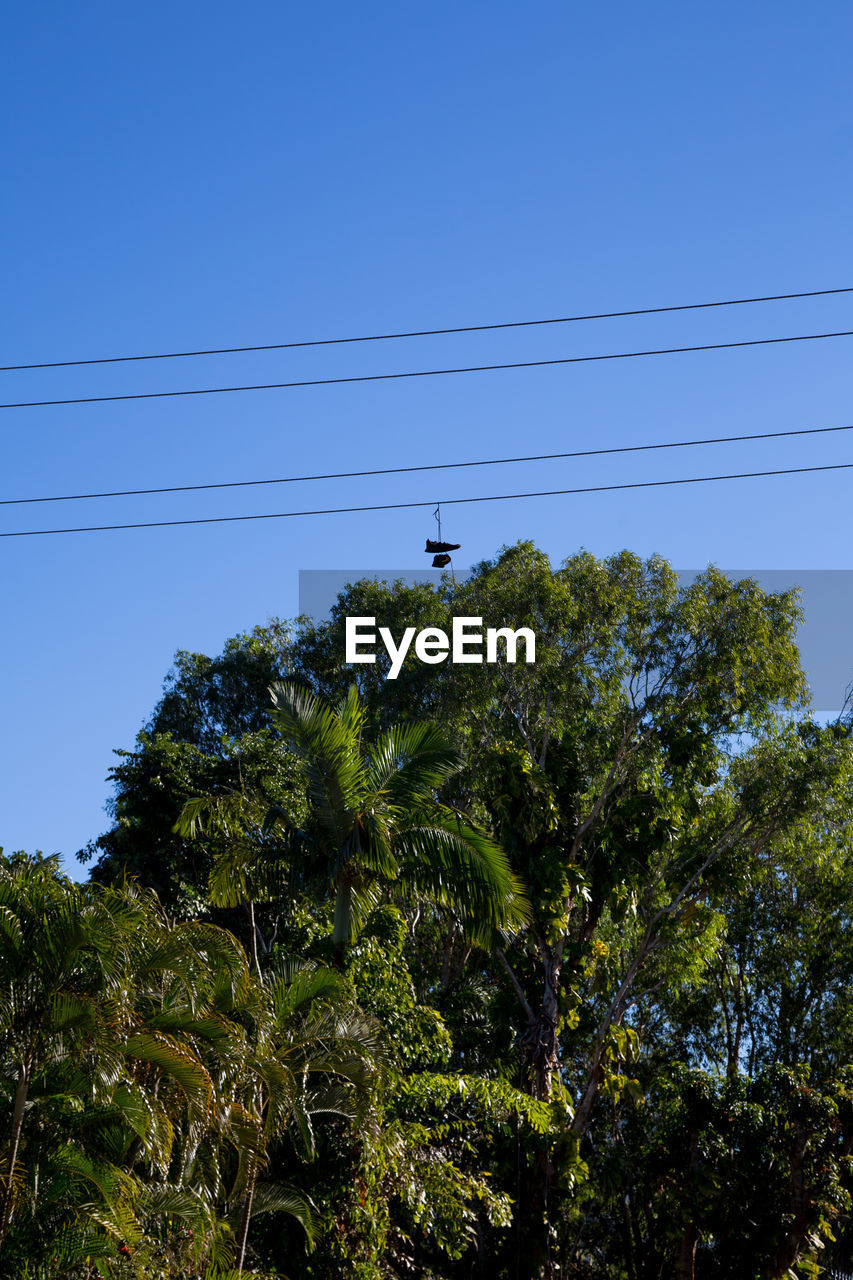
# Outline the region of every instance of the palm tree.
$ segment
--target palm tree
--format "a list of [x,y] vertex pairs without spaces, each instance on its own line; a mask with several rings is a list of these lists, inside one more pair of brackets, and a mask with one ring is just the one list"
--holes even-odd
[[338,705],[330,705],[292,682],[271,687],[274,714],[284,742],[300,761],[313,817],[308,830],[297,828],[288,812],[240,793],[189,801],[175,829],[194,836],[209,815],[221,833],[232,837],[229,847],[216,858],[211,876],[211,896],[216,905],[252,904],[254,896],[268,896],[277,871],[270,833],[274,828],[279,856],[283,848],[290,861],[305,861],[329,883],[335,898],[333,941],[338,965],[343,963],[349,944],[384,892],[391,888],[453,908],[472,937],[484,941],[496,931],[517,926],[527,917],[528,906],[521,884],[511,871],[505,854],[491,838],[436,798],[439,790],[462,766],[462,758],[435,726],[419,723],[390,727],[371,744],[365,740],[365,712],[355,685]]
[[394,884],[413,896],[423,896],[456,909],[474,934],[522,923],[528,906],[519,881],[511,872],[504,852],[490,839],[437,799],[437,790],[462,767],[462,759],[436,726],[420,723],[389,727],[372,745],[364,741],[365,710],[353,685],[344,700],[333,708],[295,684],[278,684],[271,689],[276,720],[288,745],[301,762],[316,823],[316,850],[324,864],[335,893],[333,941],[341,956],[383,889]]
[[168,1185],[169,1168],[182,1131],[207,1121],[212,1101],[212,1081],[201,1050],[213,1043],[221,1056],[240,1029],[218,1014],[213,1002],[226,985],[225,975],[249,980],[248,966],[240,945],[221,930],[193,923],[171,927],[159,914],[155,900],[129,887],[113,890],[75,884],[60,873],[57,858],[14,856],[0,861],[0,1094],[8,1106],[7,1130],[0,1140],[0,1271],[15,1274],[21,1253],[34,1244],[70,1267],[88,1257],[114,1257],[120,1243],[142,1238],[142,1219],[168,1204],[171,1216],[188,1218],[197,1226],[214,1221],[202,1197]]
[[26,1180],[19,1168],[25,1125],[55,1093],[63,1096],[73,1075],[92,1099],[106,1082],[115,1079],[121,1055],[117,1042],[114,1007],[108,996],[120,987],[124,960],[133,929],[131,917],[106,896],[94,897],[59,873],[57,858],[31,859],[16,855],[0,864],[0,1086],[10,1104],[4,1148],[0,1153],[0,1249],[7,1236],[19,1198],[26,1193]]
[[109,889],[74,884],[60,873],[56,860],[0,857],[0,1100],[7,1102],[7,1129],[0,1137],[0,1275],[19,1275],[22,1255],[35,1264],[35,1251],[68,1270],[99,1259],[108,1268],[126,1248],[138,1266],[171,1266],[178,1275],[203,1266],[244,1262],[250,1219],[259,1213],[286,1212],[303,1224],[310,1243],[317,1223],[311,1204],[295,1189],[262,1180],[270,1145],[291,1137],[305,1159],[313,1155],[316,1118],[328,1113],[355,1118],[366,1103],[383,1054],[376,1025],[350,1003],[341,974],[282,962],[257,979],[239,942],[224,930],[196,921],[177,923],[164,918],[155,897],[133,887]]
[[260,988],[262,1000],[256,1007],[247,1036],[247,1052],[238,1077],[230,1082],[235,1129],[243,1133],[241,1157],[230,1197],[233,1208],[230,1216],[236,1229],[238,1270],[244,1266],[251,1217],[261,1212],[284,1211],[296,1217],[306,1231],[310,1247],[317,1224],[311,1205],[293,1188],[260,1180],[271,1144],[289,1135],[302,1160],[315,1157],[315,1123],[329,1114],[355,1121],[365,1110],[386,1056],[380,1027],[351,1003],[340,975],[328,969],[296,961],[280,961],[264,975]]

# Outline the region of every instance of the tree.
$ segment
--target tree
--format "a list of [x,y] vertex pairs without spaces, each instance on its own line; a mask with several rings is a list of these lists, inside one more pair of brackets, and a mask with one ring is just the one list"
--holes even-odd
[[9,1108],[0,1187],[0,1275],[18,1276],[23,1265],[51,1259],[60,1272],[97,1263],[107,1272],[132,1257],[134,1276],[195,1275],[199,1268],[245,1261],[251,1216],[282,1211],[298,1219],[312,1242],[318,1221],[308,1198],[294,1187],[261,1177],[270,1157],[295,1144],[304,1159],[314,1155],[314,1125],[331,1114],[353,1121],[370,1099],[383,1056],[378,1025],[358,1009],[339,975],[314,966],[281,963],[258,983],[237,940],[205,922],[172,922],[146,892],[75,885],[59,873],[56,859],[0,859],[0,1088]]
[[[276,721],[284,741],[302,766],[313,820],[310,831],[299,830],[287,810],[280,807],[268,811],[262,827],[274,824],[282,830],[289,856],[305,856],[321,869],[336,895],[332,941],[341,964],[348,945],[382,895],[392,885],[415,897],[421,895],[459,910],[471,932],[479,935],[523,921],[528,907],[519,881],[510,871],[504,855],[491,839],[437,800],[436,791],[461,767],[462,761],[437,728],[421,724],[389,728],[371,745],[364,738],[365,713],[354,685],[337,707],[329,706],[296,685],[278,684],[272,690]],[[204,797],[186,807],[178,828],[189,836],[202,829],[201,816],[212,807]],[[230,865],[224,854],[211,879],[219,887],[226,883],[218,873]],[[218,807],[221,817],[236,812],[233,803]],[[237,796],[236,813],[243,813],[242,796]]]
[[849,1209],[850,1153],[853,1148],[853,1098],[850,1069],[817,1082],[807,1068],[768,1067],[751,1079],[741,1073],[724,1077],[678,1064],[645,1070],[645,1105],[620,1107],[601,1133],[593,1178],[579,1206],[574,1248],[565,1260],[565,1271],[574,1276],[622,1275],[638,1280],[666,1275],[685,1280],[709,1280],[722,1275],[733,1280],[778,1280],[794,1274],[815,1275],[840,1215]]
[[266,790],[268,803],[280,803],[294,789],[293,764],[278,748],[267,687],[286,674],[291,635],[286,625],[273,619],[268,625],[227,641],[223,653],[214,658],[179,650],[165,681],[163,695],[137,738],[135,751],[117,750],[118,762],[108,775],[116,790],[108,806],[115,823],[77,854],[82,863],[97,857],[91,876],[102,884],[120,882],[126,876],[139,877],[174,913],[188,915],[201,909],[214,849],[203,841],[183,841],[173,830],[185,802],[196,794],[243,786]]
[[[659,1274],[808,1267],[848,1213],[847,1065],[851,1060],[850,725],[820,728],[808,721],[794,635],[798,602],[709,570],[685,591],[665,563],[622,554],[601,562],[583,552],[556,569],[529,543],[476,567],[469,582],[428,587],[358,583],[344,591],[328,622],[304,629],[280,652],[280,675],[293,681],[283,719],[265,705],[251,646],[276,643],[243,637],[228,648],[226,667],[250,672],[245,690],[220,679],[220,659],[193,658],[174,684],[168,715],[116,773],[119,826],[105,837],[105,877],[130,864],[152,881],[170,861],[191,888],[172,913],[212,912],[208,889],[255,948],[255,973],[269,974],[279,947],[318,958],[334,932],[341,982],[361,984],[357,996],[405,1050],[375,1090],[369,1141],[324,1127],[316,1167],[294,1183],[316,1188],[327,1232],[309,1266],[324,1280],[343,1264],[373,1280],[419,1268],[445,1280],[471,1274],[463,1239],[476,1240],[483,1273],[512,1280],[560,1274],[638,1280]],[[481,616],[484,626],[530,626],[537,635],[537,663],[427,667],[410,655],[394,682],[382,653],[374,666],[344,667],[343,627],[347,614],[371,615],[398,635],[404,626],[448,626],[451,615]],[[443,873],[429,882],[403,839],[416,826],[445,823],[487,835],[530,896],[529,914],[499,934],[495,898],[480,925]],[[413,815],[375,779],[377,751],[414,718],[432,724],[461,765],[432,776]],[[192,795],[200,796],[195,839],[166,829]],[[394,909],[396,941],[376,951],[375,931]],[[271,1169],[289,1168],[283,1136],[264,1149]],[[276,1247],[261,1224],[251,1234],[272,1261]],[[497,1226],[509,1198],[515,1202],[512,1235]]]
[[0,865],[0,929],[4,943],[0,949],[0,1059],[9,1108],[0,1187],[0,1251],[5,1243],[18,1205],[25,1196],[25,1178],[20,1165],[27,1129],[55,1091],[61,1093],[70,1071],[80,1073],[97,1096],[116,1064],[116,1010],[108,995],[119,986],[135,920],[114,897],[94,898],[58,874],[58,858],[29,860],[18,854]]
[[[793,637],[798,608],[792,595],[769,596],[749,580],[735,584],[711,569],[685,591],[663,560],[641,561],[625,552],[603,563],[582,552],[556,571],[530,544],[520,544],[476,568],[469,581],[437,593],[435,611],[482,617],[484,626],[530,626],[537,635],[537,663],[443,667],[439,695],[434,671],[408,658],[406,698],[415,706],[440,697],[448,728],[467,749],[469,768],[457,782],[460,807],[482,806],[534,901],[533,917],[513,954],[495,953],[525,1018],[535,1095],[549,1096],[558,1074],[562,984],[573,987],[602,918],[613,909],[632,919],[642,909],[651,928],[641,931],[614,990],[612,1010],[597,1028],[574,1124],[582,1133],[594,1105],[609,1026],[623,1018],[634,982],[651,954],[679,933],[673,926],[704,887],[714,865],[741,840],[765,840],[786,803],[780,778],[761,809],[764,784],[742,772],[741,808],[722,798],[740,735],[763,736],[779,707],[796,706],[804,688]],[[296,668],[315,667],[318,682],[337,683],[343,619],[371,597],[371,613],[393,629],[407,592],[358,585],[342,595],[329,624],[319,627],[293,647]],[[399,681],[382,685],[382,716],[393,715]],[[539,993],[529,989],[538,968]],[[703,844],[714,851],[706,866]],[[769,751],[760,767],[773,768]]]
[[[467,752],[469,767],[455,781],[456,806],[483,814],[531,894],[532,918],[508,948],[495,948],[495,961],[518,1004],[530,1069],[529,1087],[536,1098],[566,1095],[574,1134],[583,1138],[619,1053],[622,1026],[651,972],[677,983],[711,955],[719,929],[713,903],[722,883],[741,874],[771,841],[815,804],[837,764],[805,731],[775,728],[777,717],[800,708],[804,686],[793,636],[798,610],[794,594],[768,595],[750,580],[734,583],[711,569],[685,590],[666,563],[622,554],[603,562],[581,553],[555,571],[534,547],[522,543],[476,568],[468,582],[435,594],[433,626],[450,613],[481,617],[485,626],[530,626],[538,637],[536,666],[500,664],[433,669],[408,658],[400,679],[380,685],[382,661],[360,679],[373,716],[387,723],[402,696],[414,707],[440,705],[443,724]],[[365,613],[399,631],[409,592],[359,584],[342,594],[331,620],[295,643],[293,663],[322,689],[340,687],[344,616]],[[557,1195],[553,1162],[546,1157],[525,1192],[528,1221],[541,1220],[548,1188]],[[542,1238],[529,1255],[531,1276],[548,1265]]]

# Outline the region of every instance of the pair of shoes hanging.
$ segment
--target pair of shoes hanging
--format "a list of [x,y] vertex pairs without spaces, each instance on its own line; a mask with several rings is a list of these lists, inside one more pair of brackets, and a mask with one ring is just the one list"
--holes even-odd
[[441,537],[441,517],[439,504],[434,513],[438,528],[438,540],[426,539],[425,552],[433,555],[432,568],[443,568],[451,563],[451,556],[447,553],[460,549],[462,545],[443,541]]

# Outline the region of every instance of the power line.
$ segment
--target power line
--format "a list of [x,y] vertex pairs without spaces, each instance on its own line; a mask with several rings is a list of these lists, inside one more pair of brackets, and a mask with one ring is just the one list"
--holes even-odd
[[[313,516],[320,516],[435,507],[435,498],[425,501],[377,504],[361,506],[201,518],[65,528],[0,532],[0,538],[11,538],[65,534],[242,522]],[[442,506],[471,504],[519,499],[564,496],[733,480],[853,469],[852,463],[847,463],[741,473],[594,486],[544,491],[511,493],[439,500]]]
[[770,345],[853,336],[852,330],[722,343],[706,344],[674,348],[645,350],[530,361],[364,375],[274,383],[177,390],[11,403],[0,403],[0,410],[144,400],[230,393],[362,383],[468,373],[577,364],[581,363]]
[[407,331],[226,348],[179,351],[0,366],[0,372],[47,369],[246,353],[425,337],[573,323],[577,322],[660,314],[835,295],[853,292],[853,286],[831,289],[657,307],[529,320],[452,327],[415,331]]
[[0,506],[137,496],[144,496],[343,479],[349,479],[512,464],[591,457],[659,450],[833,433],[853,430],[853,424],[808,428],[669,442],[651,443],[587,450],[431,464],[285,477],[158,487],[118,491],[109,491],[34,497],[0,499]]

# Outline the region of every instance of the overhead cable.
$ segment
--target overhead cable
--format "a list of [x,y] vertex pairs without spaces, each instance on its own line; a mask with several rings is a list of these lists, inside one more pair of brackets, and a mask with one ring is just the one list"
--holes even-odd
[[798,335],[742,341],[559,358],[543,360],[362,375],[272,383],[148,392],[91,397],[81,397],[24,402],[0,403],[0,410],[146,400],[220,394],[374,382],[458,374],[553,366],[686,353],[763,346],[853,336],[853,330]]
[[825,434],[853,430],[853,424],[807,428],[719,437],[619,446],[597,449],[440,463],[272,478],[204,483],[59,495],[0,499],[0,506],[167,494],[321,481],[419,473],[424,472],[625,454],[629,453]]
[[[399,502],[347,507],[158,521],[53,529],[43,529],[0,532],[0,538],[14,538],[51,535],[231,523],[315,516],[320,516],[435,507],[435,498],[424,501]],[[853,462],[845,463],[729,474],[625,483],[531,492],[524,492],[445,499],[440,499],[440,506],[461,505],[522,499],[565,496],[746,479],[853,469]]]
[[437,336],[573,323],[587,321],[632,317],[837,295],[853,292],[853,286],[829,289],[626,310],[607,313],[594,313],[548,318],[410,331],[404,331],[211,349],[187,350],[0,366],[0,372],[46,369],[249,353]]

